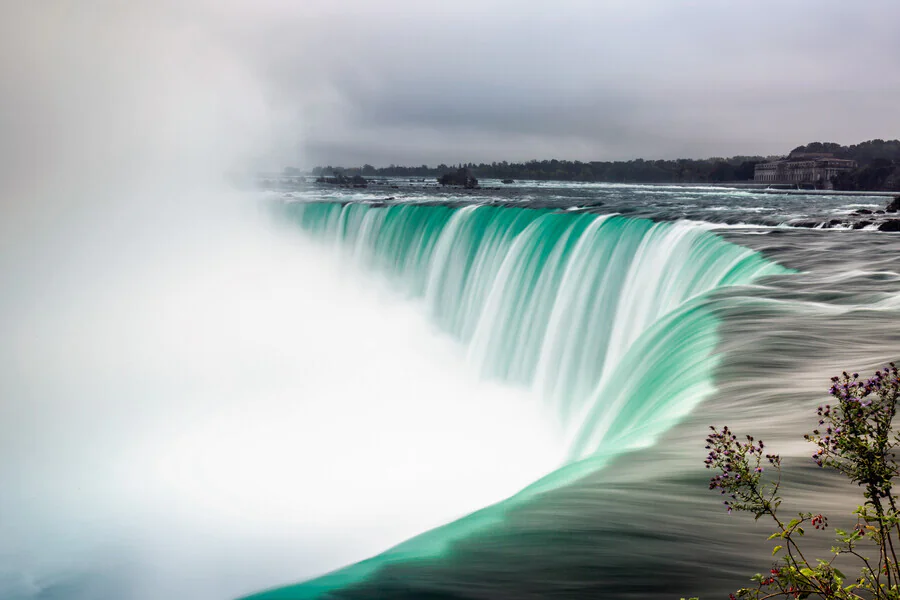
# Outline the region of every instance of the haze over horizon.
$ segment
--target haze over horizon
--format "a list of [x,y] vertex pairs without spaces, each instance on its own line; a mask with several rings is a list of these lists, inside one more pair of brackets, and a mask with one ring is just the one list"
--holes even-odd
[[248,50],[264,67],[273,95],[296,108],[300,164],[408,164],[553,158],[599,160],[781,154],[798,145],[819,140],[851,144],[900,132],[900,113],[893,107],[900,90],[900,43],[890,24],[900,21],[900,5],[878,0],[855,5],[834,1],[814,2],[723,4],[707,0],[677,3],[660,0],[595,2],[570,0],[552,6],[503,0],[433,4],[402,0],[384,3],[353,1],[339,3],[311,2],[290,10],[274,0],[253,9],[235,10]]
[[[498,0],[440,3],[309,0],[295,6],[276,0],[111,3],[102,0],[76,4],[59,0],[38,6],[5,6],[4,96],[9,109],[4,119],[6,155],[41,145],[41,152],[72,154],[71,143],[91,145],[90,130],[144,128],[147,113],[189,140],[196,138],[193,120],[223,120],[237,128],[218,141],[258,167],[447,163],[538,159],[617,160],[779,154],[811,141],[855,142],[900,136],[900,39],[893,32],[900,6],[889,0],[850,4],[833,0],[724,4],[710,0],[675,3],[666,0],[620,1],[563,0],[553,6]],[[171,107],[192,109],[175,115]],[[52,141],[64,150],[46,149]]]

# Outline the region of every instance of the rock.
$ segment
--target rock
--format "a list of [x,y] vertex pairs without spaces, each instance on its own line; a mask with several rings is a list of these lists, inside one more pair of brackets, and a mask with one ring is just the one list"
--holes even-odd
[[515,183],[513,179],[503,179],[502,182],[504,184],[511,184]]
[[888,232],[900,232],[900,219],[893,219],[882,222],[879,227],[879,231]]
[[872,221],[864,220],[863,220],[855,222],[852,226],[854,230],[862,229],[872,224]]
[[874,211],[874,214],[879,215],[884,215],[885,213],[885,211],[883,210],[878,210]]
[[900,196],[896,196],[887,206],[885,210],[890,213],[900,212]]
[[456,172],[450,173],[446,173],[439,178],[438,179],[438,183],[442,186],[455,186],[464,187],[468,189],[473,189],[478,187],[478,181],[467,168],[459,168]]
[[805,228],[814,228],[819,224],[814,221],[798,221],[800,222],[790,223],[790,225],[794,227]]
[[360,175],[355,175],[352,177],[345,177],[342,173],[338,173],[331,177],[322,176],[315,179],[316,183],[323,183],[342,186],[340,187],[353,187],[364,188],[368,186],[368,181]]
[[843,224],[843,221],[839,219],[833,219],[828,222],[827,227],[831,228]]
[[862,215],[871,215],[873,211],[868,209],[859,209],[855,211],[852,214],[857,216]]

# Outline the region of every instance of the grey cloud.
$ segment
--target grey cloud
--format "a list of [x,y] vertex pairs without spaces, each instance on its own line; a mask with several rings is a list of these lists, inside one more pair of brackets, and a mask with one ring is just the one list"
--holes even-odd
[[[184,60],[194,65],[192,88],[202,114],[203,64],[213,72],[228,64],[246,75],[246,94],[258,93],[266,107],[275,143],[259,155],[269,163],[311,165],[326,162],[414,163],[462,160],[515,160],[547,157],[600,159],[778,153],[816,138],[850,143],[868,138],[898,136],[900,117],[891,100],[900,93],[900,39],[892,30],[900,19],[900,6],[892,0],[874,0],[853,4],[833,0],[759,1],[751,3],[691,0],[515,2],[504,0],[436,2],[345,0],[290,3],[279,0],[195,0],[191,2],[137,3],[112,11],[116,3],[88,2],[80,9],[121,38],[68,40],[102,62],[115,63],[116,43],[128,50],[137,41],[169,58],[123,76],[139,87],[163,81]],[[212,93],[227,110],[234,92]],[[104,94],[86,99],[86,109],[103,104]],[[53,74],[57,82],[70,68],[62,60]],[[37,92],[45,98],[60,96],[59,86]],[[71,119],[72,110],[51,108],[49,112]],[[143,30],[134,24],[143,18],[153,25]],[[48,61],[38,67],[51,74],[55,67]],[[30,96],[19,94],[25,106],[34,106]],[[165,95],[164,100],[175,107],[179,100]],[[53,11],[44,10],[44,27]]]
[[[896,136],[900,121],[889,100],[900,91],[900,54],[890,25],[900,18],[900,6],[877,0],[859,6],[833,1],[726,3],[709,1],[679,3],[646,1],[638,4],[563,2],[553,5],[456,2],[453,10],[436,11],[428,5],[394,2],[382,6],[383,12],[344,2],[341,11],[297,13],[269,32],[282,40],[273,62],[282,68],[275,80],[284,96],[294,98],[305,136],[300,140],[307,162],[341,162],[341,156],[376,163],[396,162],[419,163],[427,157],[456,156],[467,139],[473,142],[463,160],[509,160],[553,156],[590,159],[721,155],[735,153],[778,153],[812,139],[832,139],[848,143],[868,138]],[[308,89],[328,89],[328,94],[310,95]]]

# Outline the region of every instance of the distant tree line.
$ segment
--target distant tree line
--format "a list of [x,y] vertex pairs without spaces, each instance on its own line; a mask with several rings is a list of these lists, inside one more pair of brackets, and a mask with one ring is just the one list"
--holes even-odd
[[[479,179],[545,180],[622,183],[720,183],[753,181],[755,165],[763,161],[776,160],[780,157],[736,156],[729,158],[655,160],[603,161],[533,160],[521,163],[509,162],[442,164],[432,167],[425,164],[411,167],[394,165],[378,168],[369,164],[350,168],[329,166],[313,168],[312,175],[318,177],[399,177],[419,179],[435,179],[464,170]],[[832,142],[814,142],[796,148],[790,153],[830,153],[839,158],[853,159],[859,163],[859,169],[839,176],[834,182],[837,189],[900,190],[900,141],[875,139],[846,147]]]
[[864,165],[853,171],[838,174],[832,180],[835,189],[850,191],[900,191],[900,161],[892,161],[881,158],[876,158],[871,163]]
[[875,139],[854,145],[846,146],[831,142],[815,142],[795,148],[791,154],[798,153],[831,153],[837,158],[856,160],[861,167],[870,165],[877,160],[886,160],[890,162],[900,161],[900,140],[889,140]]
[[548,180],[594,182],[643,183],[706,183],[748,181],[753,179],[755,164],[762,161],[764,157],[734,157],[730,158],[659,160],[636,159],[631,161],[591,162],[560,160],[534,160],[522,163],[497,162],[487,163],[464,163],[449,165],[407,167],[394,165],[378,168],[367,164],[361,167],[349,168],[328,166],[314,168],[311,174],[317,177],[342,175],[348,177],[359,175],[366,177],[438,178],[465,169],[478,179]]

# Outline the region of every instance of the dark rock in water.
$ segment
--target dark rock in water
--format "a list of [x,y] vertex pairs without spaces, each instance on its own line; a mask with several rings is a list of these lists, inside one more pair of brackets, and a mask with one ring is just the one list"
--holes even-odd
[[512,184],[516,182],[512,179],[503,179],[502,182],[504,184]]
[[878,210],[874,211],[874,214],[879,215],[884,215],[885,213],[885,211],[883,210]]
[[439,178],[438,179],[438,183],[442,186],[457,186],[464,187],[468,189],[473,189],[478,187],[478,181],[467,168],[459,168],[456,172],[446,173]]
[[874,212],[873,211],[868,209],[858,209],[851,214],[856,215],[858,216],[861,215],[870,215]]
[[893,219],[882,222],[879,227],[879,231],[888,232],[900,232],[900,219]]
[[360,175],[355,175],[351,177],[347,177],[341,173],[337,173],[332,177],[327,177],[323,176],[316,179],[316,183],[323,183],[347,187],[366,188],[368,185],[368,181]]
[[872,221],[866,220],[856,221],[852,226],[854,230],[862,229],[872,224]]
[[885,210],[888,212],[892,213],[896,212],[900,212],[900,196],[896,196],[887,206]]
[[800,222],[790,223],[790,225],[794,227],[805,228],[815,228],[819,223],[812,221],[798,221]]
[[843,222],[842,220],[838,219],[833,219],[828,222],[827,226],[830,227],[834,227],[842,224]]

